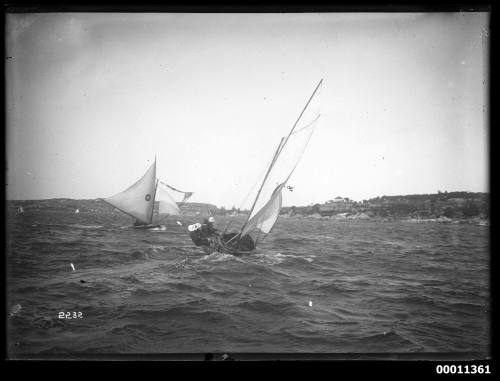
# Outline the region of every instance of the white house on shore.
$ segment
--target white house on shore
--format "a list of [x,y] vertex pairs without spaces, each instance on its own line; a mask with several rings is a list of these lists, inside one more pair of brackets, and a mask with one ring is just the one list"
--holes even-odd
[[349,201],[349,199],[348,198],[344,198],[339,196],[338,195],[335,199],[326,201],[326,204],[337,203],[344,203]]

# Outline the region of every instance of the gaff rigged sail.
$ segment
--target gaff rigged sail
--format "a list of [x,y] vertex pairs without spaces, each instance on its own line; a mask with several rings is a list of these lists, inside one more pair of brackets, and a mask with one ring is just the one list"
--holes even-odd
[[256,231],[259,231],[266,234],[270,232],[278,217],[281,206],[282,198],[281,192],[290,178],[298,163],[312,135],[320,117],[320,104],[319,97],[320,89],[323,80],[321,80],[287,136],[282,138],[268,169],[261,186],[257,194],[247,219],[240,232],[241,238]]
[[124,191],[103,200],[121,211],[134,217],[143,223],[150,224],[152,223],[152,219],[156,187],[156,160],[150,167],[141,179]]

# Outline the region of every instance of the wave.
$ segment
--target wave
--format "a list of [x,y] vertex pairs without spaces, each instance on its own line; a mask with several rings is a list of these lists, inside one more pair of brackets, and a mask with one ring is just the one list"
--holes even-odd
[[167,231],[167,227],[162,225],[161,227],[150,228],[146,230],[153,232],[163,232]]
[[72,225],[67,225],[69,226],[80,229],[99,229],[104,227],[101,225],[86,225],[74,224],[70,224]]
[[353,292],[354,291],[358,291],[352,289],[343,287],[337,284],[331,283],[329,284],[323,284],[312,289],[314,291],[320,291],[321,293],[334,294],[340,293],[341,294],[348,294]]
[[[386,352],[419,350],[420,343],[430,348],[450,352],[474,346],[481,348],[488,344],[489,310],[489,254],[487,230],[464,226],[458,234],[451,234],[445,225],[371,224],[331,223],[289,219],[280,220],[276,230],[259,246],[254,254],[240,257],[218,253],[207,255],[189,242],[187,234],[158,234],[144,230],[121,230],[127,218],[108,217],[78,220],[40,213],[23,225],[10,224],[9,245],[6,251],[9,310],[18,303],[23,309],[9,319],[12,341],[23,343],[13,350],[18,353],[36,353],[47,350],[74,353],[81,351],[110,352],[192,351],[201,348],[243,348],[245,352],[263,348],[270,352],[286,349],[292,351]],[[82,311],[88,319],[60,323],[55,319],[60,308]],[[101,329],[95,332],[96,321]]]
[[125,336],[134,335],[156,335],[161,334],[161,329],[156,328],[152,325],[146,324],[136,324],[132,323],[130,324],[126,324],[122,326],[113,328],[111,329],[110,333],[114,335],[127,335]]
[[388,344],[386,343],[389,342],[395,346],[395,348],[400,348],[409,345],[413,346],[417,345],[407,338],[400,334],[392,330],[388,330],[383,332],[367,336],[361,338],[360,341],[366,343],[375,347],[380,347],[382,344],[385,348]]
[[137,278],[133,275],[125,275],[127,276],[122,276],[119,278],[127,282],[135,284],[143,283],[142,281]]
[[137,251],[133,251],[130,256],[132,259],[136,259],[145,260],[149,259],[149,257],[147,253],[139,251],[135,250]]
[[246,301],[239,303],[234,307],[240,308],[246,311],[250,311],[262,313],[266,313],[279,312],[281,313],[286,312],[289,314],[294,311],[298,313],[297,304],[287,301],[271,301],[255,300],[250,301]]
[[294,261],[311,263],[314,261],[315,255],[304,255],[284,254],[280,252],[263,252],[261,253],[257,253],[252,256],[252,258],[256,258],[260,259],[267,264],[272,265],[282,264],[283,262],[288,261],[294,262]]
[[19,304],[15,304],[10,310],[9,316],[12,317],[19,313],[22,309],[22,308],[21,304],[17,303]]

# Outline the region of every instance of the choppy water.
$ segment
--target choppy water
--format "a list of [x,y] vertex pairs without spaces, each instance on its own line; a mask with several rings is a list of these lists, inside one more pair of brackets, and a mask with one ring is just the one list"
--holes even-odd
[[[28,212],[9,216],[7,228],[8,312],[8,351],[10,357],[24,354],[85,353],[326,352],[333,353],[412,352],[489,352],[489,227],[456,224],[318,220],[280,218],[274,230],[251,256],[239,257],[216,253],[208,255],[192,245],[186,230],[171,220],[166,231],[125,230],[131,219],[83,213],[45,212]],[[70,320],[57,318],[61,311],[81,312],[84,317]]]

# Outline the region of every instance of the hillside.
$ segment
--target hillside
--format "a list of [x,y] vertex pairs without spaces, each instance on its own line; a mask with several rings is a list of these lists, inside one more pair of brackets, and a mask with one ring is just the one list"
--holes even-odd
[[422,194],[378,197],[358,202],[346,198],[338,197],[321,204],[297,207],[285,207],[281,208],[281,214],[292,215],[318,215],[323,217],[327,216],[364,214],[369,217],[418,218],[437,218],[441,217],[450,218],[489,218],[489,193],[461,192],[439,192],[435,194]]
[[[78,208],[80,213],[96,213],[105,214],[122,213],[105,202],[99,199],[80,199],[80,200],[64,198],[58,198],[56,199],[34,200],[11,200],[7,201],[7,206],[9,211],[16,210],[19,206],[23,207],[24,211],[50,211],[73,212]],[[217,207],[214,205],[206,203],[185,203],[179,205],[184,214],[208,214],[217,212]]]

